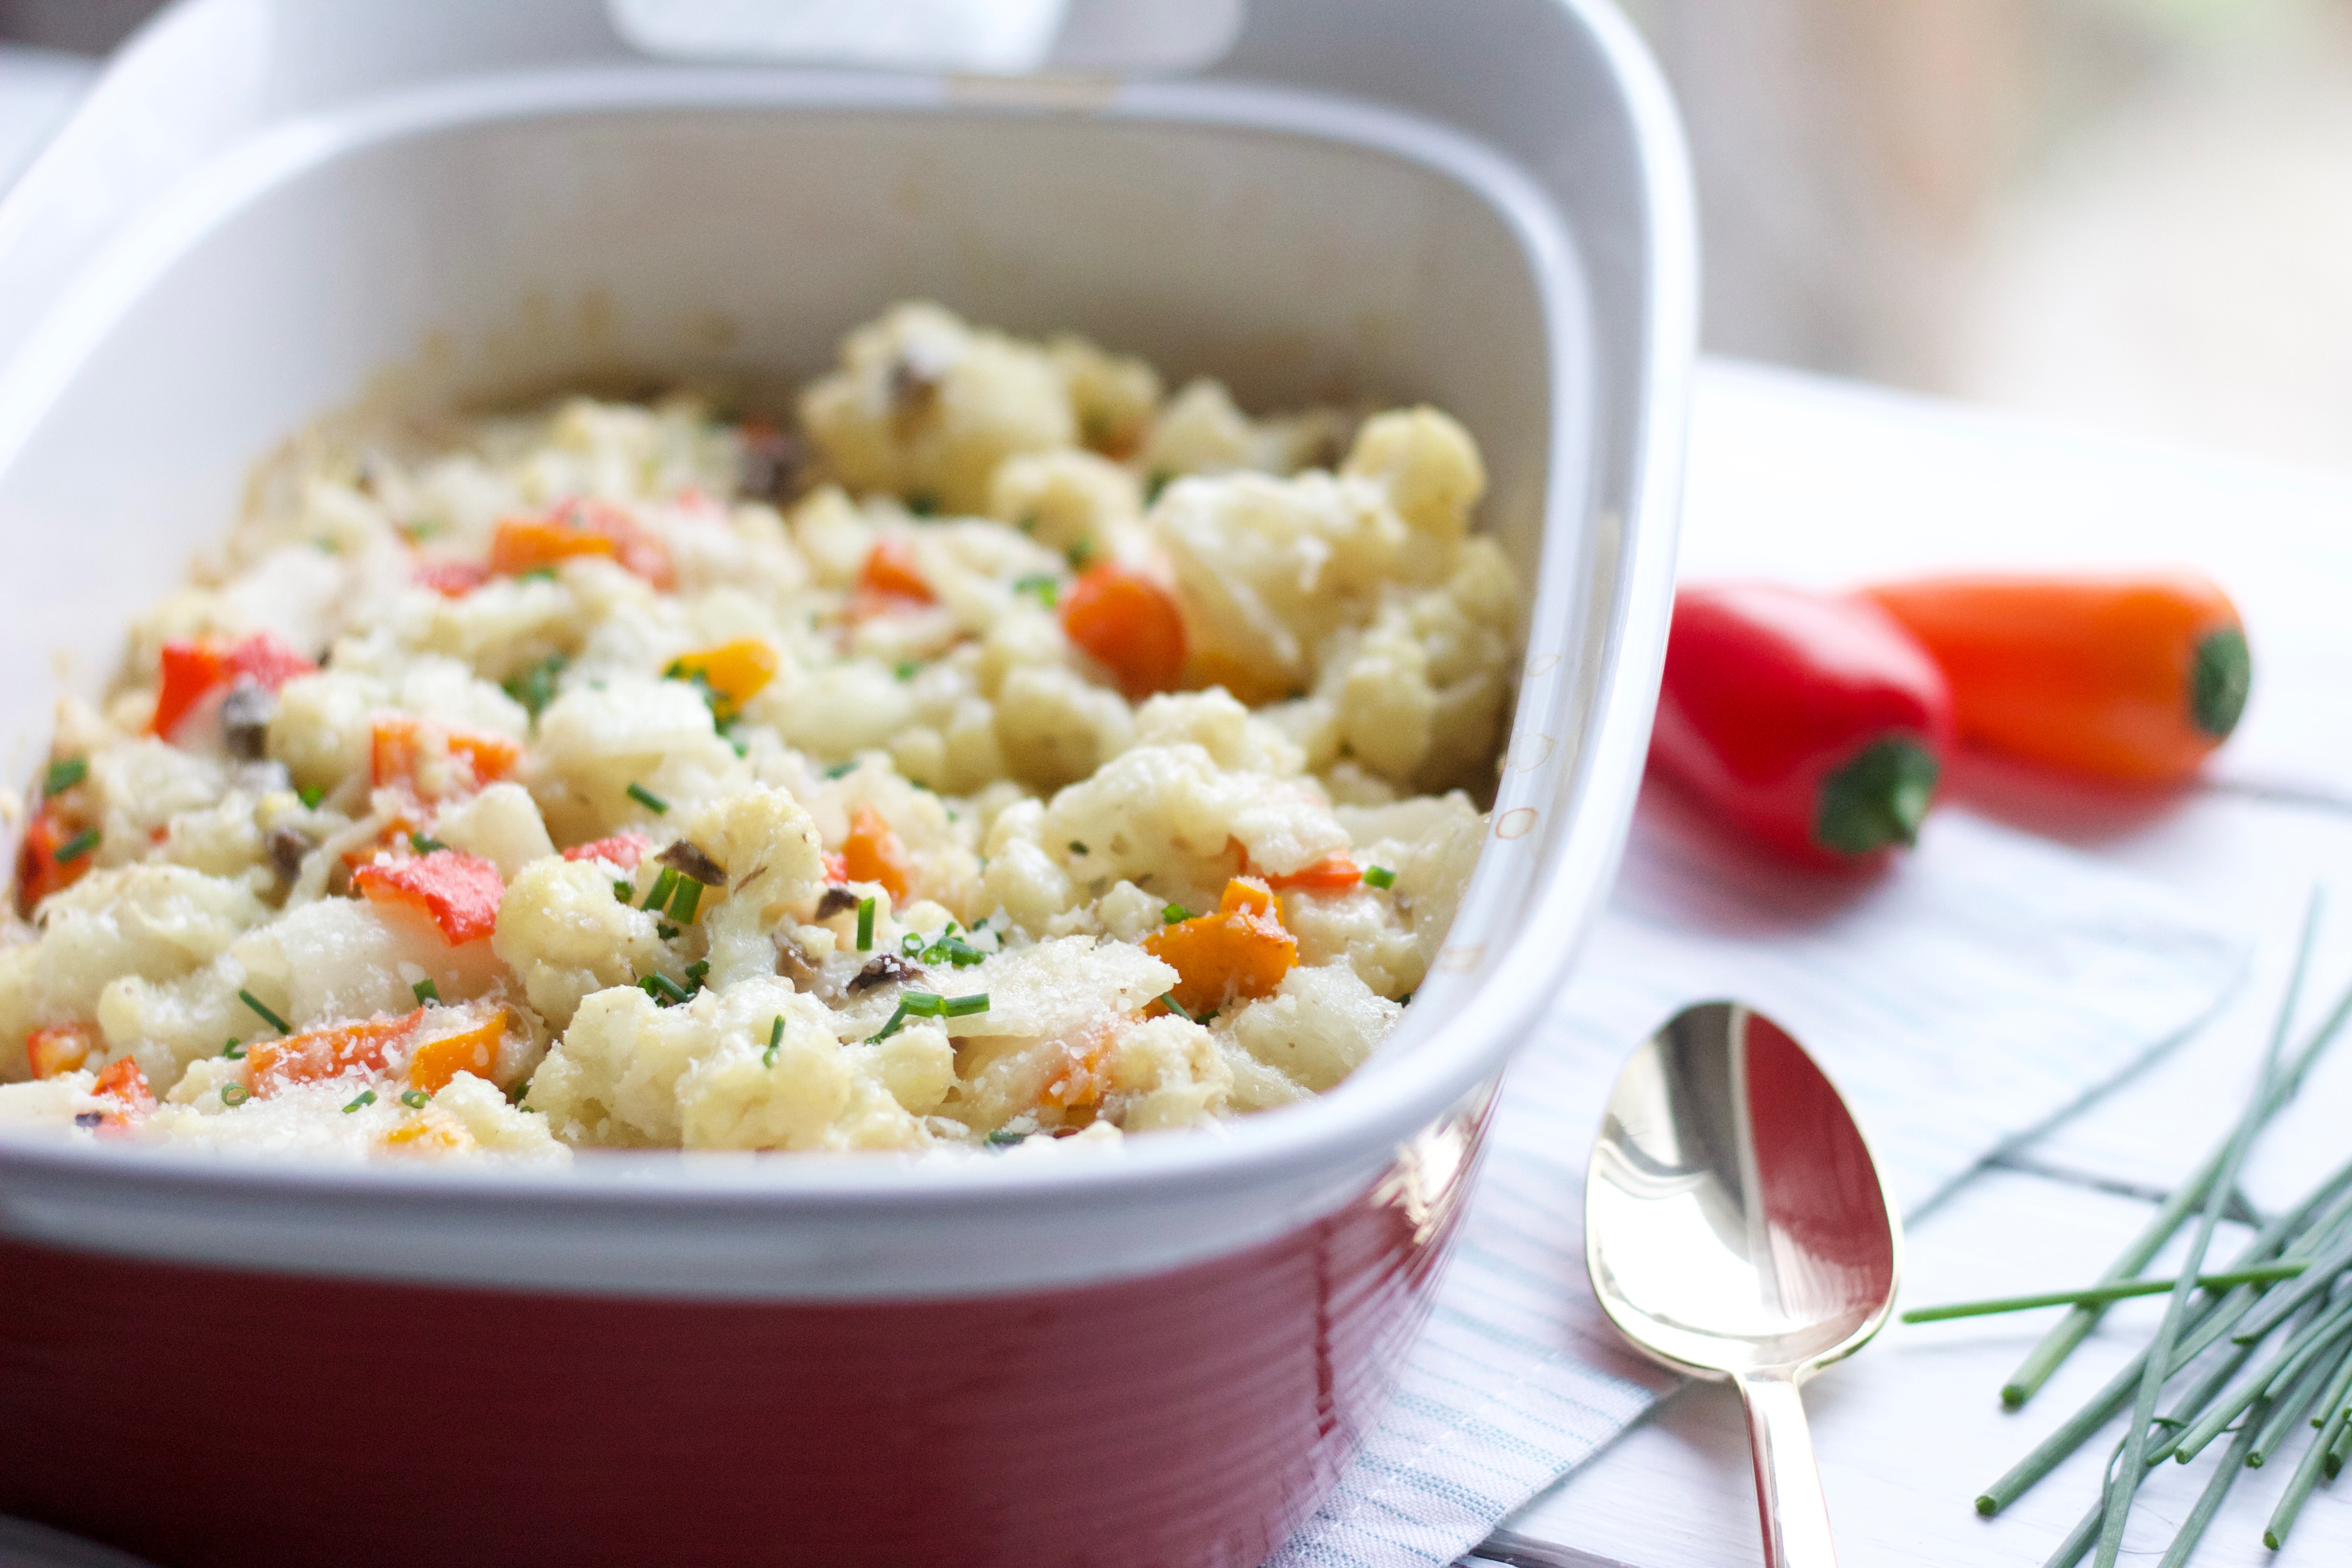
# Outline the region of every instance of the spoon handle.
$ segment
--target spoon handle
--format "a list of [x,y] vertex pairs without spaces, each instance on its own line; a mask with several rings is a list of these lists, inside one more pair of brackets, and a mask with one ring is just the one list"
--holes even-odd
[[1748,1422],[1767,1568],[1835,1568],[1835,1552],[1820,1475],[1797,1383],[1784,1373],[1739,1375],[1735,1381],[1745,1404]]

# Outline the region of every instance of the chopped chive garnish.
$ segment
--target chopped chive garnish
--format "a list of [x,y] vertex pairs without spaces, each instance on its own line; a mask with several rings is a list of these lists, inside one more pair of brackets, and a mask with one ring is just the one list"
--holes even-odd
[[971,1016],[988,1011],[989,998],[985,993],[950,999],[933,993],[909,991],[902,993],[896,1009],[880,1032],[870,1037],[868,1043],[878,1042],[897,1032],[908,1017],[953,1017]]
[[1372,866],[1366,868],[1362,875],[1362,880],[1370,887],[1384,889],[1392,888],[1396,879],[1396,874],[1393,870],[1379,866]]
[[631,798],[657,815],[666,815],[670,808],[667,801],[645,788],[642,784],[633,782],[627,787],[625,793]]
[[661,910],[667,908],[679,880],[679,875],[674,868],[665,867],[657,876],[646,899],[642,907],[647,910]]
[[1037,514],[1034,512],[1024,513],[1017,521],[1016,526],[1021,532],[1027,533],[1034,533],[1039,521]]
[[902,935],[900,949],[902,954],[908,957],[918,956],[923,950],[925,943],[922,936],[916,932],[908,932]]
[[557,572],[551,567],[540,567],[525,571],[518,574],[519,580],[555,582],[557,578]]
[[422,833],[413,832],[409,835],[409,842],[414,852],[421,857],[448,848],[444,842]]
[[785,1023],[780,1015],[772,1019],[767,1047],[762,1056],[762,1066],[772,1069],[775,1066]]
[[682,925],[692,925],[695,921],[704,884],[691,878],[680,878],[668,907],[670,915]]
[[1091,538],[1081,538],[1070,545],[1065,555],[1073,570],[1082,570],[1094,553],[1095,548]]
[[1073,840],[1068,843],[1068,849],[1071,854],[1078,856],[1084,856],[1089,854],[1088,847],[1084,842]]
[[1190,1021],[1196,1022],[1200,1021],[1171,993],[1162,994],[1158,1000],[1171,1012]]
[[680,932],[680,928],[665,921],[656,921],[656,932],[659,939],[666,942],[675,939]]
[[527,1097],[531,1086],[531,1080],[526,1079],[520,1083],[513,1091],[511,1099],[513,1104],[520,1107]]
[[1014,595],[1031,596],[1047,609],[1055,608],[1058,596],[1058,583],[1051,574],[1034,574],[1021,577],[1012,585]]
[[625,904],[633,902],[635,896],[633,883],[626,879],[616,879],[613,884],[614,892],[617,900]]
[[55,796],[80,783],[87,776],[88,765],[85,758],[72,758],[52,763],[45,774],[43,791],[45,795]]
[[1000,1131],[988,1133],[984,1142],[992,1146],[1006,1147],[1017,1145],[1024,1142],[1029,1135],[1025,1133]]
[[687,966],[686,973],[688,979],[698,987],[702,986],[709,969],[709,960],[698,960]]
[[225,1105],[234,1108],[242,1105],[252,1098],[252,1091],[244,1086],[232,1083],[223,1086],[220,1091],[220,1097]]
[[918,517],[929,517],[936,514],[940,505],[936,495],[929,491],[918,491],[910,494],[907,499],[908,510]]
[[327,793],[323,787],[316,785],[306,785],[297,790],[298,797],[306,809],[315,810],[323,801]]
[[412,987],[413,994],[420,1006],[437,1006],[441,1001],[436,982],[428,977],[416,982]]
[[101,836],[99,830],[92,828],[79,833],[58,848],[53,858],[56,864],[64,865],[78,859],[88,854],[99,845]]
[[919,660],[908,659],[897,662],[893,668],[895,678],[901,681],[910,681],[920,672],[921,665]]
[[567,662],[562,656],[551,656],[503,683],[503,689],[524,708],[535,721],[557,696],[557,680]]
[[400,1097],[401,1103],[413,1110],[424,1110],[432,1097],[423,1089],[412,1089],[403,1092]]
[[975,1016],[989,1011],[991,1002],[987,993],[979,993],[946,1000],[940,1016],[950,1018]]
[[364,1089],[355,1098],[341,1108],[343,1114],[352,1114],[376,1101],[377,1097],[373,1089]]
[[247,1053],[240,1039],[232,1037],[226,1043],[221,1053],[224,1058],[230,1059],[243,1059]]
[[1163,907],[1162,913],[1163,922],[1169,924],[1178,923],[1191,918],[1191,912],[1181,904],[1171,902]]
[[876,910],[876,900],[870,896],[860,900],[857,907],[856,948],[859,952],[870,951],[873,944]]
[[241,1002],[282,1035],[291,1035],[293,1031],[286,1021],[257,998],[249,990],[240,989],[236,994]]
[[845,776],[856,769],[858,764],[855,758],[832,765],[824,770],[824,777],[836,780]]
[[1409,1005],[1412,1002],[1415,993],[1410,991],[1397,1000],[1400,1006]]
[[659,1004],[666,1005],[682,1004],[691,1000],[691,994],[667,976],[656,973],[646,977],[639,982],[640,988]]

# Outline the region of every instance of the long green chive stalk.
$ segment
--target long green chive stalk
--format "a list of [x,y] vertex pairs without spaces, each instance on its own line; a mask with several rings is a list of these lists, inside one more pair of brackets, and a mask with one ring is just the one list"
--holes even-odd
[[[2175,1288],[2177,1279],[2149,1279],[2069,1290],[1994,1299],[1910,1310],[1899,1315],[1905,1324],[1933,1322],[2062,1305],[2105,1303],[2130,1298],[2167,1293]],[[2196,1282],[2200,1289],[2215,1294],[2237,1285],[2270,1283],[2301,1275],[2310,1266],[2306,1261],[2286,1261],[2200,1276]]]
[[2145,1366],[2116,1472],[2106,1490],[2105,1515],[2094,1561],[2095,1568],[2115,1568],[2131,1504],[2144,1478],[2149,1427],[2167,1373],[2167,1368],[2196,1292],[2195,1282],[2225,1206],[2223,1196],[2234,1189],[2255,1134],[2267,1118],[2284,1043],[2291,1028],[2316,931],[2324,895],[2315,888],[2306,910],[2297,950],[2276,1024],[2269,1040],[2250,1108],[2227,1142],[2219,1173],[2210,1186],[2210,1198],[2201,1205],[2199,1223]]
[[2256,1434],[2252,1419],[2239,1432],[2159,1562],[2158,1568],[2182,1568],[2233,1485],[2248,1467],[2246,1462]]
[[2347,1354],[2329,1381],[2319,1407],[2326,1424],[2297,1466],[2265,1530],[2264,1543],[2273,1551],[2283,1545],[2304,1503],[2326,1466],[2334,1444],[2341,1435],[2352,1412],[2345,1403],[2352,1394],[2352,1354]]
[[2257,1398],[2274,1388],[2284,1393],[2335,1335],[2352,1324],[2352,1304],[2313,1322],[2289,1339],[2285,1346],[2245,1383],[2210,1407],[2183,1436],[2174,1457],[2184,1464],[2190,1460]]
[[[2229,1143],[2226,1140],[2166,1203],[2096,1284],[2105,1285],[2129,1282],[2146,1268],[2214,1186]],[[2075,1306],[2036,1345],[2003,1386],[2000,1399],[2007,1407],[2019,1407],[2037,1392],[2095,1325],[2105,1310],[2104,1302]],[[2287,1070],[2257,1102],[2255,1123],[2258,1128],[2294,1096],[2312,1066],[2352,1016],[2352,988],[2348,986]]]
[[2352,1456],[2352,1409],[2339,1410],[2336,1418],[2338,1424],[2332,1439],[2325,1442],[2326,1456],[2325,1466],[2326,1477],[2331,1480],[2339,1473],[2347,1456]]
[[2284,1391],[2274,1394],[2269,1415],[2260,1423],[2257,1438],[2244,1461],[2252,1468],[2261,1468],[2267,1462],[2292,1430],[2303,1425],[2306,1415],[2333,1379],[2347,1351],[2347,1333],[2352,1333],[2352,1323],[2347,1323],[2321,1345],[2291,1384],[2280,1385]]

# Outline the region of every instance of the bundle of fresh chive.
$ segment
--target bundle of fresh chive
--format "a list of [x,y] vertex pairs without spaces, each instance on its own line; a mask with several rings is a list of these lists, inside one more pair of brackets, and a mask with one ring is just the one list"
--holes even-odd
[[[2335,1478],[2352,1451],[2352,1163],[2339,1168],[2288,1211],[2263,1223],[2224,1270],[2201,1272],[2217,1222],[2238,1212],[2237,1176],[2257,1132],[2296,1092],[2315,1062],[2352,1015],[2349,989],[2291,1059],[2282,1060],[2316,926],[2320,900],[2315,894],[2255,1094],[2236,1126],[2093,1288],[1905,1312],[1905,1321],[1927,1321],[2063,1304],[2071,1308],[2000,1391],[2004,1405],[2015,1408],[2032,1396],[2089,1332],[2108,1303],[2128,1296],[2167,1294],[2167,1310],[2152,1342],[2078,1411],[1977,1499],[1977,1510],[1990,1516],[2009,1505],[2128,1407],[2126,1426],[2107,1467],[2101,1496],[2048,1561],[2047,1568],[2071,1568],[2096,1546],[2096,1568],[2114,1568],[2135,1494],[2149,1470],[2168,1458],[2189,1464],[2229,1433],[2210,1479],[2158,1566],[2179,1568],[2242,1471],[2281,1458],[2297,1438],[2309,1436],[2263,1535],[2272,1550],[2281,1546],[2317,1482]],[[2197,1220],[2180,1275],[2168,1280],[2134,1279],[2192,1215]]]

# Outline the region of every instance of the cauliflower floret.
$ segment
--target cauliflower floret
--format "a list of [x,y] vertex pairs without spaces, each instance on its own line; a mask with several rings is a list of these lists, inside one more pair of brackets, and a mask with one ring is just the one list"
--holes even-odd
[[1161,411],[1147,435],[1137,459],[1139,467],[1160,482],[1178,476],[1249,470],[1279,475],[1311,467],[1328,467],[1345,447],[1349,420],[1337,410],[1318,409],[1255,423],[1241,412],[1223,384],[1204,377],[1188,384]]
[[788,982],[770,977],[700,993],[688,1005],[662,1009],[634,986],[600,992],[583,1003],[570,1027],[534,1075],[529,1103],[544,1114],[558,1137],[576,1144],[714,1149],[915,1149],[930,1141],[924,1125],[894,1098],[870,1047],[844,1045],[835,1035],[833,1016],[817,1000],[794,993]]
[[715,733],[710,710],[693,687],[682,681],[638,679],[567,689],[541,716],[532,791],[558,842],[593,839],[630,822],[644,822],[654,813],[629,791],[633,785],[673,808],[698,805],[719,795],[739,759]]
[[267,754],[286,765],[296,785],[331,792],[346,778],[362,773],[369,766],[373,715],[390,695],[382,680],[344,670],[331,669],[295,678],[280,689],[278,709],[268,726]]
[[1348,849],[1348,837],[1310,782],[1222,770],[1205,749],[1191,744],[1138,747],[1115,758],[1087,780],[1056,794],[1038,826],[1039,841],[1047,847],[1084,845],[1069,851],[1072,869],[1091,878],[1126,878],[1170,891],[1219,889],[1233,868],[1226,845],[1237,840],[1255,868],[1279,877]]
[[1158,372],[1139,357],[1109,353],[1081,336],[1063,332],[1047,341],[1047,353],[1065,380],[1084,445],[1114,457],[1124,455],[1137,444],[1158,405],[1161,388]]
[[1016,777],[1038,789],[1050,789],[1089,777],[1107,759],[1127,749],[1133,740],[1132,713],[1118,692],[1090,684],[1073,670],[1061,667],[1024,666],[1010,671],[997,695],[994,708],[995,735],[1007,766]]
[[169,863],[147,863],[96,871],[44,901],[37,941],[0,950],[0,1077],[21,1078],[30,1070],[24,1056],[26,1035],[34,1027],[91,1018],[107,986],[128,978],[158,983],[178,979],[216,957],[270,912],[241,881],[215,878]]
[[[1433,961],[1454,920],[1486,837],[1488,820],[1458,790],[1443,796],[1421,796],[1385,805],[1337,808],[1337,814],[1359,847],[1359,862],[1381,865],[1397,873],[1390,895],[1409,921],[1423,972]],[[1368,982],[1380,988],[1372,972],[1359,963]]]
[[1234,1082],[1233,1069],[1208,1030],[1181,1016],[1170,1015],[1140,1023],[1118,1034],[1105,1065],[1110,1091],[1104,1112],[1128,1132],[1198,1124],[1222,1111]]
[[496,865],[503,880],[511,883],[530,862],[556,853],[536,804],[520,785],[501,782],[441,812],[435,821],[433,836],[451,847],[473,854]]
[[682,838],[714,864],[725,881],[705,893],[701,921],[709,939],[707,984],[715,988],[776,973],[777,950],[773,933],[795,908],[812,901],[826,879],[816,829],[808,813],[783,791],[760,788],[730,797],[704,810],[690,824]]
[[1486,491],[1486,475],[1475,441],[1457,420],[1425,405],[1378,415],[1367,421],[1358,434],[1341,472],[1383,481],[1392,508],[1414,529],[1439,538],[1458,541],[1467,532],[1471,510]]
[[1338,964],[1291,969],[1273,995],[1247,1004],[1234,1016],[1229,1033],[1231,1043],[1263,1066],[1276,1071],[1307,1092],[1321,1092],[1335,1087],[1377,1047],[1402,1016],[1402,1007],[1374,994],[1349,966]]
[[1150,698],[1135,711],[1135,743],[1146,746],[1191,742],[1203,747],[1222,769],[1285,777],[1296,776],[1305,769],[1304,752],[1272,724],[1255,717],[1222,689],[1204,691],[1160,695]]
[[842,350],[842,368],[810,386],[801,400],[801,417],[832,475],[853,490],[887,490],[950,514],[975,514],[986,508],[992,478],[1002,460],[1018,453],[1071,447],[1079,429],[1063,374],[1038,347],[992,331],[975,331],[936,304],[902,304],[849,336]]
[[241,937],[229,951],[247,973],[246,988],[299,1030],[322,1024],[410,1011],[416,1005],[414,985],[429,978],[443,999],[453,1002],[484,995],[500,978],[491,942],[479,941],[451,947],[427,915],[408,905],[327,899],[289,910],[269,924]]
[[991,488],[989,515],[1014,526],[1045,548],[1082,562],[1132,554],[1141,547],[1141,486],[1130,469],[1089,452],[1071,450],[1039,453],[1011,458],[997,469]]
[[549,858],[530,862],[509,888],[502,900],[490,946],[521,981],[530,1006],[558,1029],[567,1026],[583,997],[660,971],[664,951],[656,931],[656,916],[617,899],[612,878],[597,863]]

